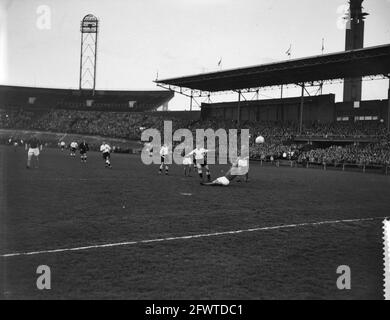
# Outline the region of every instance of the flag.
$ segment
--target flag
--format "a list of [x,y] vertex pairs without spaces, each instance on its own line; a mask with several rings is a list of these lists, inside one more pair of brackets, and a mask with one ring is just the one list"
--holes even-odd
[[222,63],[222,59],[221,57],[218,63],[218,67],[221,67]]
[[287,49],[286,53],[290,58],[291,56],[291,52],[292,46],[290,43],[290,46],[288,50]]
[[324,42],[324,37],[322,40],[322,52],[323,54],[325,49]]

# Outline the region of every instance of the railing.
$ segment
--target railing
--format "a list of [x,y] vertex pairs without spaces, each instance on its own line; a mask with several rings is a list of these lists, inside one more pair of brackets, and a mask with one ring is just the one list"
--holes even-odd
[[276,167],[287,166],[294,168],[298,168],[299,167],[308,169],[312,168],[314,169],[331,170],[352,171],[366,173],[381,173],[385,175],[390,175],[390,165],[361,164],[349,163],[332,163],[306,162],[299,162],[295,160],[273,160],[275,161],[267,160],[252,159],[250,160],[260,162],[261,166],[267,165],[271,165]]

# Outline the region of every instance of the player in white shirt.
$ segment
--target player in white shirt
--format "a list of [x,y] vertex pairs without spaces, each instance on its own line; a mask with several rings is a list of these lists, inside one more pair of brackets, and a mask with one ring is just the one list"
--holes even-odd
[[249,157],[243,157],[241,156],[237,158],[237,159],[232,165],[231,167],[225,175],[225,176],[220,177],[213,181],[208,183],[201,183],[202,185],[207,186],[228,186],[233,179],[245,176],[246,180],[246,182],[248,182],[249,166]]
[[66,143],[63,141],[61,141],[60,144],[61,151],[65,151],[64,150],[66,146]]
[[159,170],[159,174],[162,174],[162,171],[165,165],[165,175],[168,175],[169,168],[167,163],[169,152],[170,154],[169,147],[165,144],[160,148],[161,164]]
[[195,149],[185,156],[185,158],[189,157],[193,155],[194,155],[195,160],[198,173],[202,181],[203,179],[203,168],[205,168],[208,181],[211,181],[211,176],[209,167],[207,163],[207,153],[211,151],[211,150],[204,149],[204,148],[199,145]]
[[183,161],[184,171],[184,175],[186,176],[190,176],[191,178],[191,171],[193,163],[193,157],[191,156],[187,156],[189,157],[184,157]]
[[110,155],[111,151],[111,147],[107,143],[103,142],[100,148],[100,150],[105,161],[105,167],[111,168]]
[[75,157],[76,155],[76,151],[78,147],[78,143],[76,142],[71,142],[70,145],[70,155],[71,157]]

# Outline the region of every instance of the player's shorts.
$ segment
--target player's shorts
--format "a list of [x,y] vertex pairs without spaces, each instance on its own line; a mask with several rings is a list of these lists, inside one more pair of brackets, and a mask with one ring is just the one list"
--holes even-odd
[[187,157],[188,158],[184,158],[183,161],[183,165],[192,165],[192,159]]
[[108,152],[104,152],[102,155],[105,160],[110,158],[110,153]]
[[76,152],[76,148],[72,147],[70,148],[71,152]]
[[195,160],[197,161],[195,162],[198,167],[204,167],[208,165],[207,163],[207,159],[197,159],[199,160]]
[[85,150],[80,150],[80,154],[82,155],[84,155],[88,152]]
[[165,156],[161,156],[161,164],[165,164],[166,159]]
[[40,153],[39,148],[29,148],[28,153],[29,156],[39,156]]
[[229,179],[228,179],[224,176],[222,177],[221,177],[215,180],[215,182],[224,186],[228,186],[230,183]]

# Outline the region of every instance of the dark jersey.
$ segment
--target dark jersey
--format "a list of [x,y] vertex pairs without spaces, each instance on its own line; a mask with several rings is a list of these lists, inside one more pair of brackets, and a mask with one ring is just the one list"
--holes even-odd
[[79,149],[81,153],[87,153],[85,152],[89,151],[89,147],[87,143],[81,142],[79,145]]
[[40,143],[38,139],[34,138],[33,138],[29,141],[28,145],[29,143],[30,148],[33,148],[34,149],[39,147]]

